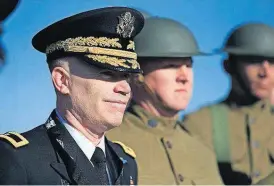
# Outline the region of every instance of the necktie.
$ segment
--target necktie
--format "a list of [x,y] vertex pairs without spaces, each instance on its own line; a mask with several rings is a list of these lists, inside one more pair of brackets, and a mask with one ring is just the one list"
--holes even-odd
[[108,177],[106,169],[106,158],[104,153],[102,149],[98,147],[96,147],[95,151],[91,159],[91,161],[94,165],[99,178],[101,183],[101,185],[107,185],[109,184]]

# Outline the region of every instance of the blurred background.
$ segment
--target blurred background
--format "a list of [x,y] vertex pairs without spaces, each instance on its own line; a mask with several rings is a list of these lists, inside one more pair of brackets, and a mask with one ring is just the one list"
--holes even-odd
[[[51,82],[50,75],[45,59],[45,56],[34,49],[31,44],[32,37],[39,31],[48,25],[62,18],[84,11],[97,8],[109,6],[128,6],[150,13],[148,14],[171,18],[179,21],[186,25],[194,34],[201,49],[206,52],[211,52],[215,49],[221,47],[229,31],[234,27],[240,24],[248,22],[262,22],[274,26],[273,12],[274,0],[160,0],[21,0],[16,9],[3,24],[3,36],[1,42],[5,45],[6,59],[6,63],[4,68],[0,72],[0,134],[9,131],[15,131],[22,132],[44,123],[50,113],[55,107],[55,93]],[[210,55],[210,56],[194,58],[194,92],[192,100],[187,110],[181,112],[181,118],[185,114],[196,110],[202,106],[216,101],[226,96],[230,87],[230,80],[222,67],[222,60],[225,56],[221,54]]]

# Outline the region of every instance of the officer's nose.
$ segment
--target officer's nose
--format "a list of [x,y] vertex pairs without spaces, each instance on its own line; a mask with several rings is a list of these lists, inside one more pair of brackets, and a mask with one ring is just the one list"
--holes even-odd
[[114,88],[114,92],[117,93],[124,95],[126,95],[130,94],[131,90],[131,88],[128,81],[126,80],[122,80],[121,82],[120,80]]

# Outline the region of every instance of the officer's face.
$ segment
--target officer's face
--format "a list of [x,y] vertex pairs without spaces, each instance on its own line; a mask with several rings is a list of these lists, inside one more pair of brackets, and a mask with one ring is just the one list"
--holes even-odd
[[121,124],[126,107],[130,98],[131,89],[127,81],[129,78],[129,74],[117,72],[110,70],[98,68],[94,66],[74,58],[74,61],[69,63],[70,75],[69,80],[69,96],[71,100],[72,108],[75,116],[80,120],[82,125],[88,125],[85,126],[98,133],[102,133],[112,128]]
[[261,99],[269,98],[271,91],[274,86],[274,58],[270,58],[254,57],[250,57],[245,59],[241,59],[237,64],[239,64],[239,69],[245,73],[242,73],[242,77],[249,88],[253,95]]
[[145,76],[145,81],[163,102],[166,106],[175,111],[178,111],[186,108],[191,98],[192,93],[193,81],[192,58],[167,58],[165,59],[160,59],[154,62],[149,63],[146,67],[146,72],[149,72]]

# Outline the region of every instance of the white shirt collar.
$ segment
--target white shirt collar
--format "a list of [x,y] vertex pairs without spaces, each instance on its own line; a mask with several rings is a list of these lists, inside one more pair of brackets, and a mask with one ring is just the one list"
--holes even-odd
[[76,142],[80,148],[84,153],[89,160],[90,160],[94,152],[96,147],[98,147],[102,149],[105,155],[105,140],[104,135],[97,146],[95,147],[95,145],[90,141],[82,134],[76,129],[67,123],[60,115],[56,109],[55,109],[57,116],[62,124],[64,125],[70,134]]

